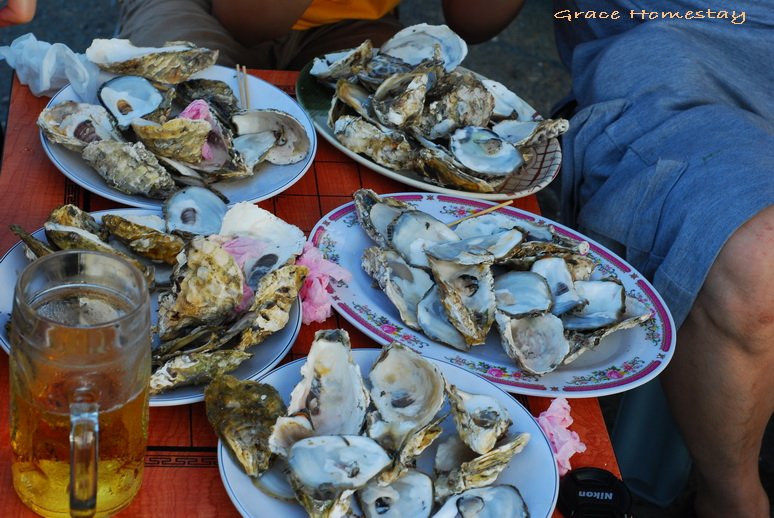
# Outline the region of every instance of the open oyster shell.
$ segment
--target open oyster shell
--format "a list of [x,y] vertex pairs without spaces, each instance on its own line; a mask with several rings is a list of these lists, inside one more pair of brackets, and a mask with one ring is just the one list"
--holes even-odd
[[40,114],[37,120],[37,124],[41,129],[48,140],[62,145],[68,149],[80,152],[90,143],[101,140],[122,140],[109,114],[102,106],[75,102],[77,101],[65,101],[52,107],[44,109]]
[[425,474],[414,469],[409,469],[401,476],[390,484],[383,486],[375,481],[370,482],[367,486],[357,491],[356,495],[361,508],[366,518],[396,518],[401,516],[419,518],[429,518],[433,505],[433,484],[431,478]]
[[460,516],[474,518],[529,518],[530,514],[525,501],[517,487],[510,485],[494,485],[485,487],[469,489],[459,494],[455,494],[447,499],[442,507],[434,514],[432,518],[455,518]]
[[162,83],[177,84],[189,78],[194,74],[215,64],[219,51],[199,47],[189,42],[168,42],[161,48],[143,47],[136,47],[128,39],[113,39],[95,39],[86,50],[86,57],[102,69],[116,74],[137,75]]
[[499,439],[506,433],[512,422],[506,408],[491,396],[466,392],[452,384],[447,386],[447,391],[451,405],[453,418],[459,434],[463,441],[474,451],[479,454],[484,454],[492,450]]

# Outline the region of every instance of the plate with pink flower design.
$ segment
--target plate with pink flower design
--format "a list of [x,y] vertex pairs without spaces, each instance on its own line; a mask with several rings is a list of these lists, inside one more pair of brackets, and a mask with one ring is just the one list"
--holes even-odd
[[[594,397],[619,393],[639,386],[654,378],[665,368],[673,355],[676,336],[674,322],[663,300],[650,283],[630,265],[611,251],[576,231],[543,217],[511,207],[499,208],[497,212],[509,218],[550,226],[561,237],[588,244],[587,256],[595,263],[592,278],[615,277],[622,283],[627,299],[632,299],[650,313],[650,318],[630,328],[616,331],[602,339],[597,347],[582,354],[572,362],[542,375],[536,375],[520,368],[504,351],[496,325],[490,331],[484,344],[462,351],[433,340],[403,323],[395,306],[361,267],[361,258],[364,250],[374,244],[361,227],[356,214],[354,203],[350,202],[331,211],[318,222],[310,234],[314,245],[321,250],[325,257],[350,271],[353,277],[349,282],[339,281],[332,286],[334,307],[343,317],[378,343],[382,344],[397,341],[427,356],[449,362],[480,375],[509,392],[548,397]],[[407,203],[445,223],[451,222],[495,205],[489,201],[430,193],[398,193],[385,195]]]

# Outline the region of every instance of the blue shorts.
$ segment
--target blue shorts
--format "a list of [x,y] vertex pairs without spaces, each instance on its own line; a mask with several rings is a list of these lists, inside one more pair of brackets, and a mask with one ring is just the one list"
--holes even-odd
[[573,93],[579,106],[563,139],[562,190],[562,221],[611,247],[653,282],[670,309],[678,327],[684,321],[720,249],[737,227],[774,202],[774,102],[771,89],[774,84],[774,26],[752,21],[743,28],[717,20],[700,24],[684,21],[645,22],[627,31],[576,45],[572,57]]

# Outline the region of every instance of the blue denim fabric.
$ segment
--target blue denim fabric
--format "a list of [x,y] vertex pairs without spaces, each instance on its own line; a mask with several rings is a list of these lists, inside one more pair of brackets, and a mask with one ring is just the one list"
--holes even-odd
[[[740,1],[727,8],[748,9],[746,24],[733,26],[728,20],[693,20],[651,21],[620,27],[591,22],[594,38],[576,42],[572,54],[573,93],[579,106],[563,139],[562,190],[564,221],[614,249],[651,280],[668,305],[678,327],[683,322],[717,254],[735,229],[774,201],[774,13],[765,3]],[[586,8],[599,10],[617,4],[634,2],[607,0]],[[671,10],[683,8],[692,2],[669,2]]]

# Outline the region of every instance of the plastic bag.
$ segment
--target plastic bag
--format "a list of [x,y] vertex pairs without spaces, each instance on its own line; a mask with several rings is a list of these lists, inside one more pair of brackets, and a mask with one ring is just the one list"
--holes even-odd
[[0,57],[4,58],[15,71],[21,83],[27,85],[35,96],[50,96],[69,83],[83,102],[96,103],[96,91],[100,82],[100,69],[82,54],[78,54],[62,43],[51,44],[37,40],[33,34],[29,33],[15,39],[10,46],[0,46]]

